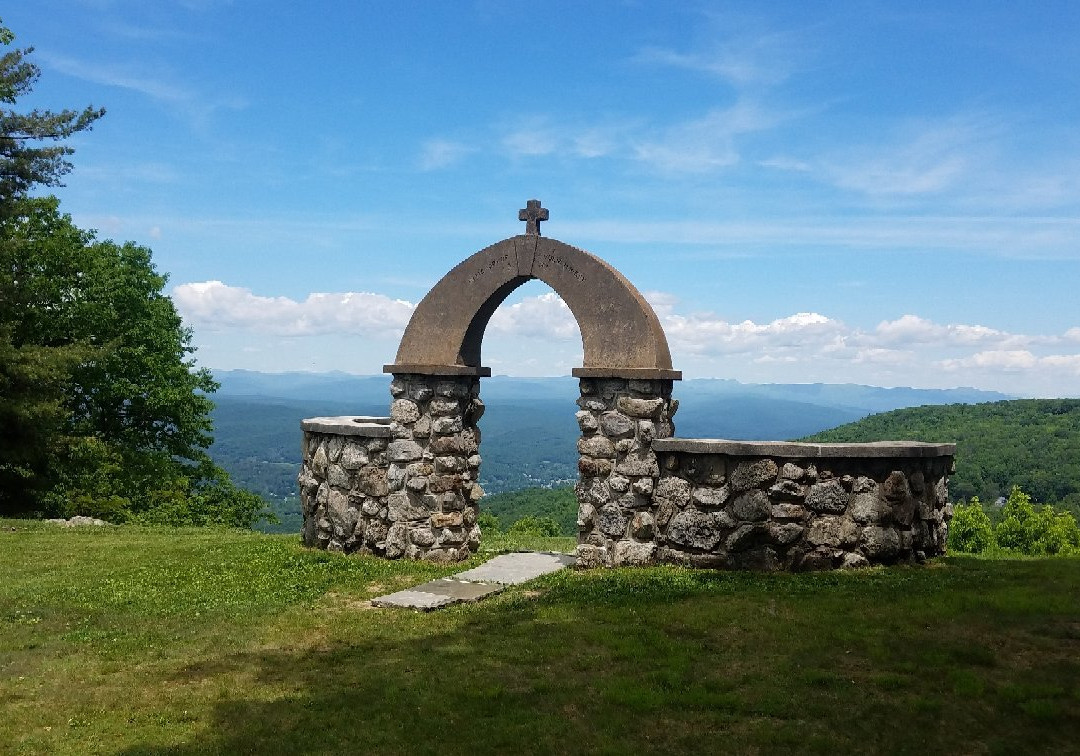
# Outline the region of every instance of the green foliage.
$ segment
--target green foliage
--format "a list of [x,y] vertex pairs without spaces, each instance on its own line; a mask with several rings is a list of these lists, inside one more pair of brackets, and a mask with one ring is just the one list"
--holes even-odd
[[[190,331],[184,328],[171,300],[162,291],[167,280],[154,269],[149,249],[130,244],[118,245],[75,227],[53,198],[19,200],[16,213],[0,221],[0,322],[4,323],[0,345],[0,373],[8,389],[0,403],[0,412],[7,421],[0,447],[0,474],[16,483],[0,495],[0,511],[108,515],[115,520],[149,517],[154,521],[251,523],[252,498],[237,491],[208,458],[211,402],[206,395],[217,387],[207,370],[194,370]],[[221,512],[196,513],[204,507],[219,507]]]
[[513,524],[508,530],[508,534],[519,535],[532,535],[546,537],[553,537],[561,534],[560,524],[555,519],[545,516],[526,515]]
[[953,519],[949,522],[948,537],[948,546],[950,550],[971,553],[981,553],[995,546],[994,529],[978,498],[974,497],[969,505],[959,504],[954,508]]
[[1050,555],[1068,555],[1080,553],[1080,528],[1071,513],[1055,511],[1053,507],[1048,505],[1036,508],[1030,496],[1014,485],[1003,510],[1002,517],[996,528],[996,540],[1002,548],[1011,549],[1027,555],[1037,556]]
[[499,518],[489,512],[481,512],[477,518],[477,523],[481,529],[481,533],[485,535],[498,533],[500,530]]
[[[130,243],[119,245],[76,227],[54,198],[29,198],[26,192],[35,185],[56,185],[69,168],[69,146],[37,146],[43,140],[59,141],[87,128],[104,113],[100,110],[19,113],[0,108],[0,514],[95,515],[119,522],[131,518],[159,521],[252,524],[262,507],[251,495],[238,491],[208,457],[211,402],[206,395],[218,387],[207,370],[194,368],[190,335],[163,289],[167,278],[154,270],[149,249]],[[0,57],[0,102],[12,105],[32,88],[40,70],[26,59],[31,50],[13,50]],[[10,44],[14,35],[0,26],[0,43]]]
[[507,530],[512,533],[514,524],[527,517],[546,519],[556,523],[557,530],[550,535],[577,535],[577,502],[573,487],[551,489],[541,488],[531,488],[485,496],[481,502],[481,509],[496,516],[501,523],[511,523]]
[[1015,400],[971,405],[961,404],[908,408],[880,414],[812,436],[811,440],[825,442],[864,442],[897,439],[953,443],[957,445],[956,472],[949,480],[950,495],[957,500],[968,500],[976,496],[988,503],[1009,495],[1012,486],[1019,486],[1036,501],[1054,503],[1064,510],[1080,512],[1080,399],[1055,399],[1051,400]]

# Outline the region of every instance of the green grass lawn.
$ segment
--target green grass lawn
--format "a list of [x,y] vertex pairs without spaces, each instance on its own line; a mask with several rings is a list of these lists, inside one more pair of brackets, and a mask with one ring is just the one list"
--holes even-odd
[[[295,538],[234,531],[116,527],[78,530],[0,519],[0,753],[495,753],[754,752],[1019,753],[1080,751],[1080,560],[946,558],[925,566],[805,575],[695,572],[672,568],[557,573],[480,603],[427,614],[369,608],[370,597],[462,569],[337,555],[302,549]],[[565,549],[567,539],[528,544]]]

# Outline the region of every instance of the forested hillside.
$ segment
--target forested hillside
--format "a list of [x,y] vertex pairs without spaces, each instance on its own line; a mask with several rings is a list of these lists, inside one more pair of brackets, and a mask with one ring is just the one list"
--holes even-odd
[[1080,399],[1056,399],[1052,400],[1015,400],[990,403],[916,407],[879,414],[811,436],[808,440],[827,442],[863,442],[893,439],[957,443],[956,472],[950,479],[950,493],[953,499],[968,499],[977,495],[984,503],[1008,496],[1012,486],[1018,485],[1037,502],[1062,504],[1074,511],[1080,510]]

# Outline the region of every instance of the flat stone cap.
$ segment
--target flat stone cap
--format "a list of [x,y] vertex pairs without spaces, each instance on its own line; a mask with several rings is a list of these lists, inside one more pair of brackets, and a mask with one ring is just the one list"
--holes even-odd
[[318,417],[301,420],[301,429],[305,432],[323,433],[337,435],[387,438],[392,436],[390,425],[391,419],[387,417],[359,416],[338,416],[334,417]]
[[669,438],[653,440],[652,449],[657,452],[677,452],[703,454],[722,454],[732,456],[747,456],[803,458],[907,458],[955,457],[956,445],[908,441],[889,441],[865,443],[805,443],[774,441],[738,441],[719,439],[690,439]]

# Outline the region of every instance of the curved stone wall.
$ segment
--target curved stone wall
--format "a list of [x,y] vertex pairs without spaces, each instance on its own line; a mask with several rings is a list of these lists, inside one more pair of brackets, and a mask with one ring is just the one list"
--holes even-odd
[[651,444],[660,466],[650,503],[633,514],[652,518],[652,532],[628,528],[605,543],[601,551],[586,544],[579,547],[579,559],[586,564],[627,564],[674,563],[697,567],[773,570],[825,569],[916,561],[944,553],[948,521],[951,516],[947,487],[955,445],[900,442],[864,444],[809,444],[679,439],[657,439]]
[[[921,560],[944,553],[950,509],[947,486],[955,452],[954,445],[899,442],[864,444],[808,444],[671,438],[677,402],[671,399],[671,380],[582,379],[579,403],[578,565],[582,567],[675,563],[693,567],[771,570],[828,569]],[[476,519],[482,493],[478,482],[480,436],[476,423],[483,411],[476,377],[397,375],[392,385],[391,418],[316,418],[303,421],[303,467],[299,478],[304,519],[302,542],[313,547],[399,558],[458,561],[475,552],[482,538]]]

